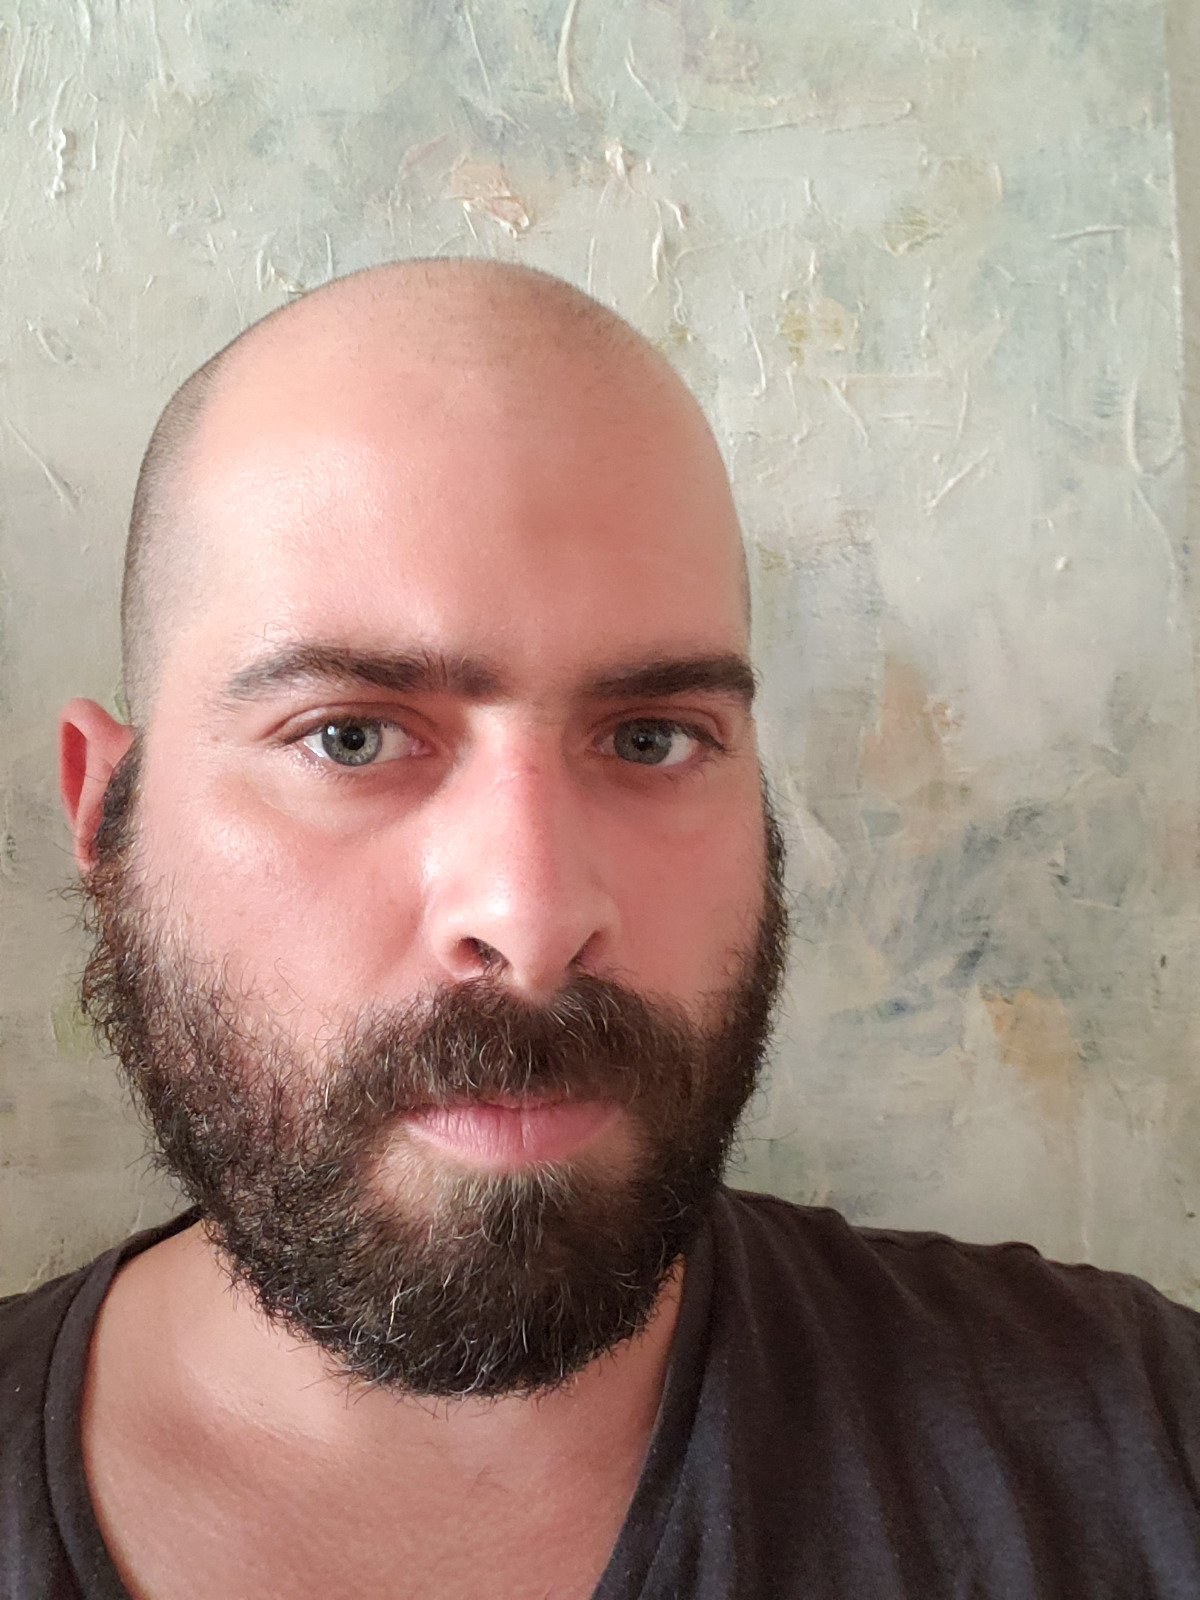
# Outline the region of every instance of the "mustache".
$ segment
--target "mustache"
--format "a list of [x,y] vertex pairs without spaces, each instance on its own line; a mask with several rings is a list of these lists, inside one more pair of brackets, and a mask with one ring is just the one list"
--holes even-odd
[[[521,1099],[608,1100],[633,1109],[652,1101],[657,1111],[682,1109],[694,1094],[712,1051],[721,1049],[729,1024],[710,1037],[669,1001],[648,998],[609,979],[581,974],[543,1006],[527,1002],[487,977],[456,984],[400,1007],[377,1008],[361,1013],[314,1076],[310,1069],[299,1073],[289,1044],[244,1031],[214,992],[198,1006],[195,982],[188,985],[191,1019],[186,1062],[175,1058],[175,1091],[188,1115],[202,1113],[211,1096],[235,1097],[267,1114],[276,1136],[288,1125],[339,1129],[345,1138],[359,1141],[396,1117],[432,1108]],[[127,1059],[135,1080],[154,1066]]]
[[647,1099],[661,1109],[665,1095],[675,1107],[695,1092],[698,1031],[681,1010],[662,1000],[651,1000],[608,979],[580,975],[545,1005],[532,1005],[484,978],[445,988],[420,1006],[406,1012],[369,1018],[359,1036],[348,1041],[340,1064],[329,1083],[328,1113],[343,1125],[358,1125],[426,1109],[481,1102],[532,1099],[613,1101],[635,1110]]

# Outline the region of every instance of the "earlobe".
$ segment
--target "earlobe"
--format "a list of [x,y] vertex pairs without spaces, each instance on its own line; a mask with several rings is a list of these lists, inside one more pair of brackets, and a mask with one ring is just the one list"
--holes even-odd
[[59,782],[61,798],[74,841],[74,857],[81,872],[86,874],[95,863],[94,841],[103,813],[104,797],[112,774],[133,741],[133,728],[117,721],[93,700],[74,699],[65,706],[59,718]]

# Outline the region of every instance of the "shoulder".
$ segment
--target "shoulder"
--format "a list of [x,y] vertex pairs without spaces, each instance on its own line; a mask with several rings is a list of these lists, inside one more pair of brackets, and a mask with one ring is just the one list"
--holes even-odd
[[45,1380],[59,1335],[68,1319],[86,1315],[85,1335],[114,1274],[124,1262],[195,1220],[194,1210],[133,1235],[78,1268],[24,1293],[0,1297],[0,1402],[17,1392],[27,1393],[28,1384]]
[[723,1190],[716,1209],[714,1229],[723,1292],[741,1302],[765,1337],[792,1350],[812,1340],[834,1344],[839,1364],[853,1364],[898,1378],[922,1374],[953,1387],[956,1374],[973,1387],[1045,1397],[1044,1384],[1057,1392],[1122,1394],[1131,1405],[1168,1405],[1187,1412],[1200,1432],[1200,1314],[1169,1300],[1148,1283],[1126,1274],[1048,1260],[1027,1243],[969,1244],[937,1233],[854,1227],[833,1209],[798,1206],[774,1197]]
[[871,1395],[884,1411],[905,1401],[950,1414],[986,1410],[1015,1437],[1061,1425],[1083,1435],[1155,1434],[1164,1421],[1189,1461],[1189,1475],[1200,1486],[1200,1316],[1131,1275],[1045,1260],[1031,1244],[971,1245],[945,1235],[854,1227],[836,1212],[723,1189],[714,1219],[718,1319],[775,1386],[802,1389],[815,1380],[832,1393]]
[[940,1233],[853,1226],[834,1209],[803,1206],[769,1195],[722,1189],[717,1205],[716,1232],[736,1270],[753,1277],[774,1267],[776,1288],[790,1284],[806,1297],[831,1293],[842,1306],[864,1296],[875,1304],[892,1303],[896,1311],[953,1317],[988,1307],[1002,1322],[1027,1326],[1040,1314],[1057,1318],[1074,1305],[1080,1317],[1107,1320],[1130,1331],[1162,1319],[1178,1328],[1180,1338],[1200,1342],[1200,1313],[1174,1303],[1144,1280],[1128,1274],[1047,1259],[1032,1245],[1018,1241],[989,1244],[968,1243]]
[[31,1385],[44,1387],[58,1338],[68,1318],[84,1321],[80,1330],[85,1346],[95,1314],[116,1271],[129,1259],[196,1222],[198,1213],[194,1208],[164,1222],[134,1234],[77,1269],[45,1283],[25,1293],[0,1297],[0,1408],[17,1393],[29,1400]]
[[[25,1293],[0,1298],[0,1419],[11,1426],[13,1413],[40,1407],[56,1341],[68,1312],[90,1276],[106,1259],[102,1256],[94,1262]],[[0,1452],[11,1437],[6,1427],[0,1429]]]
[[[786,1461],[807,1506],[807,1526],[840,1528],[850,1504],[869,1506],[856,1551],[884,1515],[904,1562],[922,1576],[903,1592],[943,1593],[947,1558],[986,1578],[971,1593],[1013,1594],[1011,1560],[1035,1575],[1021,1594],[1200,1594],[1200,1316],[1129,1275],[1048,1261],[1027,1244],[973,1245],[938,1234],[852,1227],[839,1213],[723,1190],[713,1208],[710,1358],[729,1411],[757,1420],[745,1470],[768,1499]],[[841,1560],[848,1548],[835,1541],[821,1557]],[[786,1539],[773,1560],[800,1559]]]
[[1047,1260],[1032,1244],[1016,1241],[988,1244],[968,1243],[941,1233],[854,1226],[833,1208],[802,1206],[774,1196],[726,1189],[719,1196],[717,1227],[748,1267],[751,1261],[803,1264],[810,1289],[816,1281],[857,1282],[874,1293],[900,1295],[949,1312],[983,1296],[1009,1302],[1014,1295],[1047,1306],[1073,1300],[1104,1314],[1144,1316],[1165,1313],[1195,1337],[1200,1338],[1200,1313],[1174,1303],[1141,1278],[1088,1265]]
[[0,1595],[75,1592],[67,1583],[65,1559],[52,1510],[46,1464],[45,1420],[51,1373],[63,1326],[98,1265],[94,1263],[23,1294],[0,1299]]
[[23,1294],[0,1298],[0,1600],[12,1595],[75,1594],[53,1495],[72,1479],[78,1456],[78,1415],[92,1327],[109,1284],[124,1261],[195,1220],[195,1212],[136,1235],[79,1268]]

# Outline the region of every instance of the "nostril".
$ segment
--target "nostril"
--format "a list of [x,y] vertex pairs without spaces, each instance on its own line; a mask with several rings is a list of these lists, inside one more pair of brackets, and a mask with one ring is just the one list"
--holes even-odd
[[492,946],[479,938],[469,937],[463,940],[464,946],[470,951],[471,955],[484,970],[495,971],[503,968],[508,964],[504,956]]
[[590,969],[592,958],[595,953],[597,935],[590,935],[568,964],[569,971],[575,975],[586,972]]

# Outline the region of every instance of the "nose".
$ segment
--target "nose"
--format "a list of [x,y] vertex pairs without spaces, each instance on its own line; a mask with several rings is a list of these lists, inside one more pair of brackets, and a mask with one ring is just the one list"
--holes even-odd
[[424,857],[426,946],[442,980],[462,981],[486,974],[499,979],[515,993],[536,1003],[549,999],[580,971],[596,971],[612,957],[617,933],[617,907],[607,886],[602,837],[584,790],[553,741],[528,738],[515,747],[482,751],[473,756],[433,800]]

